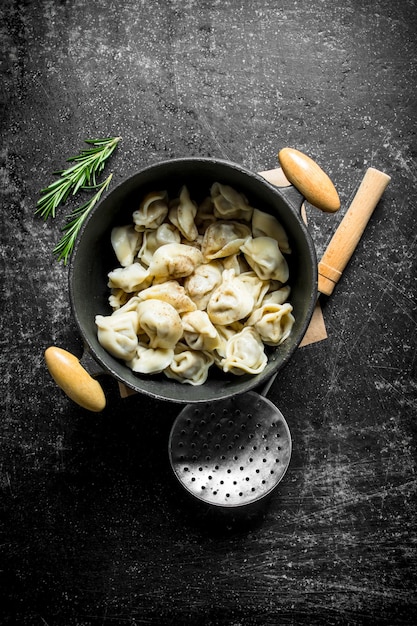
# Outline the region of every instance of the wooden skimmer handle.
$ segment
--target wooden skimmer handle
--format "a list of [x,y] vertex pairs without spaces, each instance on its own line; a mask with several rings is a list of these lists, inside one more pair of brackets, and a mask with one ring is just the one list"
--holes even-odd
[[82,407],[94,412],[99,412],[103,410],[106,404],[105,396],[102,388],[98,381],[92,378],[76,357],[67,351],[55,346],[51,346],[45,350],[45,358],[46,364],[51,375],[57,384],[66,394],[70,398]]
[[335,213],[340,207],[340,200],[337,192],[332,182],[328,176],[320,167],[317,163],[303,153],[295,149],[286,147],[282,149],[278,154],[279,161],[282,169],[287,179],[293,184],[309,203],[325,212]]
[[318,266],[318,288],[319,292],[329,296],[332,292],[358,243],[377,204],[391,179],[388,175],[374,168],[369,168],[366,173],[350,206],[333,236]]

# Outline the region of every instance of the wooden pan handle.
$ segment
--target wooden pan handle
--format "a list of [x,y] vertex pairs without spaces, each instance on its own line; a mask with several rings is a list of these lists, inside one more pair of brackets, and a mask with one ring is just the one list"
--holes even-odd
[[328,176],[315,161],[298,150],[290,148],[283,148],[278,154],[281,167],[287,179],[293,184],[309,203],[325,212],[335,213],[340,207],[340,200],[337,192],[332,182]]
[[82,407],[94,412],[99,412],[103,410],[106,404],[105,396],[101,385],[94,379],[90,375],[84,368],[76,357],[70,353],[58,347],[52,346],[45,351],[45,359],[47,367],[52,377],[60,388],[65,392],[67,396]]
[[361,237],[372,214],[391,178],[386,174],[373,168],[369,168],[366,173],[350,206],[333,236],[318,266],[318,288],[319,292],[329,296],[339,280]]

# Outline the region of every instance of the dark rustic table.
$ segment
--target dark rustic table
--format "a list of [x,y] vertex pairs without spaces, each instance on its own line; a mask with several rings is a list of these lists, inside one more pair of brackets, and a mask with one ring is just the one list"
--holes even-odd
[[[242,626],[286,624],[416,624],[416,209],[416,8],[413,0],[250,0],[147,0],[87,2],[80,0],[3,0],[0,7],[2,64],[1,163],[2,392],[1,453],[0,623],[45,626],[80,626],[128,624],[194,624]],[[90,413],[71,402],[52,381],[44,365],[43,350],[53,343],[82,356],[82,343],[68,303],[68,269],[51,254],[65,220],[66,209],[46,223],[33,215],[40,190],[88,138],[116,135],[124,138],[108,167],[114,174],[113,185],[145,165],[167,158],[192,155],[222,157],[257,171],[274,168],[278,149],[292,145],[313,157],[331,175],[342,200],[341,212],[327,217],[308,205],[308,221],[320,256],[370,165],[393,177],[336,291],[322,306],[329,339],[299,349],[272,386],[269,396],[285,415],[293,436],[293,454],[288,472],[260,517],[244,523],[196,511],[176,488],[167,457],[167,439],[179,407],[137,395],[122,399],[113,378],[101,378],[109,404],[101,414]]]

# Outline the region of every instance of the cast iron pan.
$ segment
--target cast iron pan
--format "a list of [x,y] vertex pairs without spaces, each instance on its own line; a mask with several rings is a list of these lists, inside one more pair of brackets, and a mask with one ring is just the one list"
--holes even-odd
[[[263,176],[251,172],[240,165],[217,159],[203,158],[184,158],[165,161],[149,166],[130,177],[113,190],[91,213],[80,234],[71,261],[69,277],[70,296],[73,313],[88,352],[103,371],[134,390],[154,398],[183,404],[208,402],[225,399],[251,390],[263,384],[289,360],[301,341],[311,319],[317,296],[317,263],[314,244],[300,214],[303,199],[325,211],[332,212],[338,210],[340,203],[336,190],[328,177],[315,162],[298,151],[287,148],[279,153],[280,164],[287,178],[293,185],[279,188],[267,182]],[[295,323],[290,337],[278,347],[270,349],[268,364],[261,374],[254,376],[247,375],[239,376],[227,375],[213,367],[207,381],[202,386],[193,386],[168,379],[164,375],[142,376],[134,373],[122,362],[109,355],[98,342],[95,315],[111,315],[107,274],[119,264],[111,247],[110,233],[114,226],[131,223],[132,214],[145,194],[153,190],[167,190],[171,198],[177,195],[181,185],[187,185],[191,197],[197,201],[203,200],[214,181],[230,185],[245,195],[252,206],[276,216],[287,232],[292,252],[287,258],[290,270],[291,301]],[[56,382],[74,401],[91,410],[101,410],[106,402],[99,382],[92,379],[75,357],[58,348],[49,348],[46,355],[47,365]]]

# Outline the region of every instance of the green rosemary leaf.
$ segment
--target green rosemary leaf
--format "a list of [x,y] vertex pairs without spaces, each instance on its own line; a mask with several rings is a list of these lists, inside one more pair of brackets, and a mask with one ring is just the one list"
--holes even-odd
[[119,138],[115,138],[107,137],[109,138],[93,139],[88,139],[84,141],[89,144],[100,145],[107,143],[115,139],[119,139],[120,141],[120,136]]
[[84,188],[85,184],[85,178],[83,177],[84,178],[80,178],[73,188],[72,195],[75,195],[78,191],[80,188]]
[[64,234],[61,239],[55,247],[53,251],[57,256],[59,261],[63,261],[65,266],[66,265],[74,247],[77,236],[85,220],[91,211],[100,199],[104,191],[109,187],[113,174],[110,174],[104,182],[103,182],[95,187],[99,189],[94,196],[88,201],[73,210],[67,218],[67,222],[62,230]]
[[38,200],[36,213],[39,213],[45,220],[50,215],[55,218],[55,211],[58,205],[64,203],[71,191],[72,183],[70,180],[63,180],[59,186],[59,187],[48,190],[47,189],[42,197]]
[[106,162],[114,151],[122,137],[108,137],[110,138],[88,139],[84,141],[91,147],[82,150],[80,154],[68,158],[67,161],[74,164],[69,167],[54,173],[61,176],[46,187],[41,190],[39,199],[37,202],[35,214],[38,214],[46,220],[49,217],[55,217],[57,207],[66,201],[70,193],[75,194],[81,189],[88,187],[97,187],[97,178],[102,172]]

